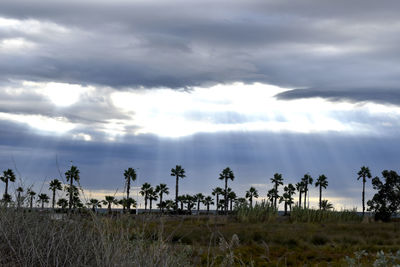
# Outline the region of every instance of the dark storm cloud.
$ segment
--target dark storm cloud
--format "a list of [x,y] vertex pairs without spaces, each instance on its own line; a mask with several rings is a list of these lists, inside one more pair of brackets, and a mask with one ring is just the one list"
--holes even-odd
[[383,88],[351,88],[347,89],[317,88],[308,88],[306,89],[297,89],[286,91],[275,96],[280,100],[290,100],[306,98],[314,98],[318,97],[327,99],[331,101],[335,101],[339,102],[343,101],[356,102],[372,102],[396,105],[400,105],[400,88],[393,88],[389,89]]
[[[0,38],[22,37],[36,45],[32,51],[0,53],[0,76],[8,78],[31,80],[46,80],[85,84],[97,84],[118,87],[170,87],[174,88],[235,82],[262,82],[294,87],[309,87],[332,86],[342,88],[346,86],[359,87],[374,85],[377,91],[382,87],[394,86],[399,82],[398,59],[398,9],[400,5],[397,1],[387,1],[383,4],[372,1],[303,1],[297,4],[290,1],[203,1],[199,2],[183,1],[89,1],[83,3],[79,1],[38,1],[2,1],[0,16],[22,20],[35,20],[43,23],[41,30],[36,32],[17,28],[0,28]],[[65,31],[57,30],[61,26]]]

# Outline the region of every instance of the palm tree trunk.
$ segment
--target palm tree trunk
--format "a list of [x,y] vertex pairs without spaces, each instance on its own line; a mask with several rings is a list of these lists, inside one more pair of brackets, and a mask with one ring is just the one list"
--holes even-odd
[[365,183],[366,181],[364,176],[363,179],[363,184],[362,199],[362,203],[363,207],[362,216],[364,216],[365,208]]
[[94,214],[95,211],[95,205],[92,205],[92,210]]
[[224,210],[226,215],[227,213],[227,208],[228,206],[227,203],[228,205],[227,200],[227,186],[228,180],[229,179],[225,178],[225,185],[224,200]]
[[231,198],[230,203],[230,211],[232,211],[232,206],[233,200]]
[[159,202],[161,212],[163,213],[162,199],[162,195],[164,194],[160,193],[160,204]]
[[108,213],[111,214],[112,213],[111,206],[111,202],[109,202],[108,205]]
[[126,177],[128,178],[127,185],[127,205],[128,215],[130,212],[130,203],[129,199],[130,191],[130,180],[131,180],[130,176]]
[[145,195],[145,212],[147,209],[147,195]]
[[275,183],[275,190],[274,203],[274,207],[276,211],[277,209],[277,196],[278,192],[277,187],[278,189],[278,185],[279,184]]
[[307,195],[308,188],[306,185],[304,193],[305,194],[304,199],[304,209],[306,209]]
[[5,194],[6,196],[8,193],[8,179],[4,180],[6,181]]
[[176,175],[176,189],[175,204],[175,205],[176,208],[174,209],[178,210],[178,187],[179,177],[180,176]]
[[69,192],[70,190],[69,194],[70,192],[69,199],[69,210],[71,210],[72,206],[72,197],[73,187],[72,189],[73,182],[73,178],[71,175],[70,180],[70,188]]
[[319,198],[319,208],[321,211],[322,199],[322,187],[321,184],[319,190],[320,188],[320,192],[318,193],[320,193]]
[[289,203],[289,209],[290,213],[292,209],[291,207],[291,203]]
[[250,208],[252,208],[252,195],[249,200],[250,202]]
[[302,197],[301,199],[302,195],[302,190],[299,190],[299,201],[298,206],[300,209],[302,201],[301,202]]
[[207,215],[209,212],[209,203],[207,203]]
[[287,215],[287,202],[285,202],[284,209],[284,215]]
[[200,200],[198,200],[197,207],[197,216],[199,214],[200,204]]
[[152,210],[152,198],[150,198],[150,214]]
[[218,215],[219,205],[218,207],[219,199],[219,194],[216,194],[216,207],[217,213]]
[[55,201],[55,190],[53,190],[53,197],[52,204],[52,208],[54,211]]
[[30,209],[32,209],[33,205],[33,198],[31,195],[30,202]]
[[43,200],[41,204],[42,204],[41,207],[43,211],[44,208],[44,202]]

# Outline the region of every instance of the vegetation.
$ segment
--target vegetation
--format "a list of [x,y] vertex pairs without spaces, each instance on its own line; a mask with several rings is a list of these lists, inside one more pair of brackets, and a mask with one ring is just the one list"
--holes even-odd
[[366,178],[371,178],[372,176],[368,167],[364,166],[363,165],[358,173],[358,181],[361,177],[363,182],[362,197],[362,213],[364,217],[365,209],[365,188]]

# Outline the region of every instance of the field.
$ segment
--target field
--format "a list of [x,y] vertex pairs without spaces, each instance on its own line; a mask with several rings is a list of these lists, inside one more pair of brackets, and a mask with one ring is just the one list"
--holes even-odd
[[174,215],[99,215],[88,212],[81,214],[58,214],[43,212],[32,212],[7,209],[0,209],[0,266],[7,266],[349,266],[372,266],[373,262],[387,261],[387,265],[376,266],[391,266],[389,260],[399,263],[400,257],[394,255],[400,247],[400,222],[380,223],[366,218],[362,221],[349,213],[343,217],[338,216],[336,222],[328,217],[320,217],[319,222],[313,217],[314,221],[306,222],[285,216],[269,216],[259,220],[246,220],[236,214],[227,216],[205,215],[180,216]]

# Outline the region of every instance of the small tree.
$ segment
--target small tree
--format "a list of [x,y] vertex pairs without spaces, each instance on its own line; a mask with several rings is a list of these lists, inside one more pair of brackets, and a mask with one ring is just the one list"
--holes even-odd
[[147,182],[142,185],[141,190],[139,193],[143,196],[144,196],[145,204],[145,212],[147,209],[147,202],[149,198],[149,194],[151,189],[152,189],[152,186],[148,183]]
[[21,197],[21,194],[24,190],[21,186],[16,189],[17,193],[17,208],[20,208],[21,206],[22,201],[23,203],[23,197]]
[[309,174],[305,174],[303,178],[302,177],[302,181],[304,186],[304,208],[307,208],[307,196],[309,189],[308,190],[308,185],[312,185],[313,181],[313,179]]
[[53,191],[52,192],[52,208],[54,211],[55,205],[56,199],[55,201],[56,195],[56,191],[58,190],[62,190],[62,186],[61,182],[57,179],[53,179],[50,183],[49,186],[49,190]]
[[210,205],[213,205],[214,204],[213,199],[211,196],[208,196],[204,198],[203,203],[207,208],[207,214],[209,213],[209,209]]
[[[126,169],[128,170],[124,170],[124,175],[126,186],[126,199],[130,199],[130,195],[131,181],[133,182],[135,181],[137,176],[135,170],[136,169],[130,168]],[[131,204],[128,200],[127,205],[128,214],[130,211],[130,204]]]
[[400,176],[394,171],[383,170],[382,174],[383,180],[382,182],[378,177],[373,178],[372,181],[373,188],[378,191],[373,197],[372,199],[367,202],[369,209],[375,213],[375,220],[389,221],[391,217],[394,213],[400,209]]
[[49,203],[49,199],[50,199],[48,195],[43,193],[41,194],[39,194],[38,197],[38,202],[41,202],[41,208],[44,209],[44,203]]
[[164,210],[165,205],[162,205],[163,200],[163,196],[164,194],[168,195],[169,193],[169,189],[166,184],[161,183],[161,184],[156,186],[155,191],[159,196],[160,201],[159,204],[159,208],[162,213]]
[[[16,177],[14,173],[11,169],[9,169],[3,172],[3,176],[0,176],[0,180],[4,182],[5,184],[5,191],[3,199],[5,200],[9,198],[7,195],[9,195],[8,192],[8,188],[9,182],[15,182]],[[10,201],[6,201],[4,202],[8,202]]]
[[212,194],[212,195],[216,197],[216,203],[217,205],[216,208],[218,214],[219,204],[218,206],[219,200],[219,195],[222,195],[223,193],[223,189],[221,187],[217,187],[213,189]]
[[32,191],[34,190],[28,189],[28,193],[27,191],[29,197],[30,203],[30,209],[34,208],[33,207],[33,201],[35,197],[36,193],[37,192]]
[[79,169],[75,166],[72,165],[70,169],[65,174],[67,182],[70,182],[69,191],[69,211],[71,211],[73,204],[73,198],[74,194],[73,189],[74,191],[73,182],[74,181],[79,182],[80,177],[80,173]]
[[322,188],[326,189],[326,188],[328,185],[327,177],[323,174],[319,176],[315,184],[315,187],[319,187],[319,209],[322,209]]
[[150,213],[152,210],[152,202],[157,200],[158,199],[157,192],[155,192],[155,191],[152,186],[149,190],[148,194],[148,198],[150,202]]
[[68,204],[69,204],[67,199],[63,198],[59,198],[61,199],[58,199],[57,204],[60,208],[61,206],[61,208],[64,212],[68,206]]
[[200,207],[200,203],[202,203],[204,199],[204,195],[201,193],[199,193],[195,195],[194,198],[197,203],[197,214],[199,214]]
[[96,212],[97,208],[101,208],[101,202],[97,199],[90,199],[88,203],[87,204],[91,207],[93,212]]
[[250,204],[250,208],[254,207],[252,205],[253,198],[258,198],[258,192],[254,187],[250,187],[250,188],[246,193],[245,197],[248,199],[249,199]]
[[282,175],[283,174],[275,173],[273,178],[270,179],[271,181],[274,185],[274,192],[273,190],[274,196],[274,202],[273,204],[275,209],[277,209],[277,201],[280,196],[278,194],[278,189],[279,185],[283,185],[283,180]]
[[179,193],[178,195],[179,187],[179,178],[180,178],[184,179],[182,178],[186,177],[184,167],[183,169],[181,165],[176,165],[176,167],[171,169],[171,174],[169,175],[176,177],[176,183],[175,200],[176,205],[175,207],[176,211],[178,208],[178,199]]
[[289,205],[289,209],[291,212],[292,208],[292,204],[294,203],[294,200],[292,196],[295,194],[295,190],[296,190],[294,186],[290,183],[288,185],[284,187],[284,191],[286,194],[286,196],[284,196],[285,201],[286,202],[284,203]]
[[108,206],[108,213],[111,214],[112,212],[112,204],[117,204],[117,201],[114,196],[110,196],[109,195],[105,196],[105,200],[103,200],[103,204]]

